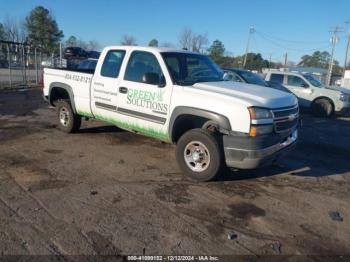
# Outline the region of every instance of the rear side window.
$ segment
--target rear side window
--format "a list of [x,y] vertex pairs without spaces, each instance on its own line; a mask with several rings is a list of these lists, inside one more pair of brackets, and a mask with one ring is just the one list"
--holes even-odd
[[110,50],[106,55],[101,70],[101,75],[107,77],[117,78],[125,55],[125,51],[123,50]]
[[278,84],[283,84],[284,75],[280,74],[271,74],[270,79],[271,82],[280,83]]
[[152,53],[140,51],[134,51],[131,55],[126,70],[124,79],[130,81],[139,82],[143,82],[143,77],[145,73],[156,73],[160,76],[162,76],[162,72],[159,64],[157,59]]

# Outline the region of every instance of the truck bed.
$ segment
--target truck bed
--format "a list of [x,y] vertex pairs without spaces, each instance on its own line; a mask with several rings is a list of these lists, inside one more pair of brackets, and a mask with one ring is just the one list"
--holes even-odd
[[66,71],[77,72],[81,73],[94,74],[95,70],[96,69],[80,69],[68,68],[52,67],[46,67],[49,69],[59,70]]

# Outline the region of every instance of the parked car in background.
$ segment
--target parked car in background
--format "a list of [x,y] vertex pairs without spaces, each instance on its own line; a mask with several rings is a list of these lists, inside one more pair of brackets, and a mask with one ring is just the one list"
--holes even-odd
[[98,59],[94,59],[91,58],[81,61],[77,68],[77,69],[81,70],[85,70],[94,71],[96,67]]
[[98,59],[101,53],[97,51],[87,51],[87,57],[90,58]]
[[228,79],[234,81],[238,82],[242,82],[252,84],[268,87],[269,87],[290,93],[292,92],[288,90],[288,89],[281,84],[269,81],[266,81],[261,77],[259,75],[247,70],[232,68],[223,68],[224,72],[227,73]]
[[302,74],[293,72],[271,71],[266,74],[265,80],[268,81],[283,85],[297,96],[299,100],[299,105],[303,107],[310,108],[315,115],[319,116],[330,117],[335,113],[344,114],[350,114],[350,90],[344,88],[325,86],[316,78],[310,74]]
[[66,47],[64,51],[64,58],[68,59],[71,58],[86,58],[88,57],[88,53],[83,49],[80,47]]

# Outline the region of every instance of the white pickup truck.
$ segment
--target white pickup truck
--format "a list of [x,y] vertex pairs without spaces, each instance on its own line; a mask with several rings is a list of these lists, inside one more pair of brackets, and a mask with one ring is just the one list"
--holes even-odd
[[273,163],[280,155],[293,147],[297,139],[297,130],[299,109],[296,96],[270,88],[223,80],[224,73],[207,56],[191,52],[148,47],[113,46],[104,49],[94,70],[87,72],[80,70],[52,69],[44,68],[44,97],[53,106],[57,107],[57,115],[59,128],[68,133],[77,131],[80,127],[82,117],[101,120],[115,125],[120,128],[156,138],[176,145],[176,157],[181,170],[191,178],[201,181],[213,180],[225,165],[240,169],[251,169]]
[[293,72],[275,71],[269,71],[264,79],[267,81],[274,82],[283,85],[297,96],[301,107],[310,108],[315,116],[329,117],[335,114],[350,114],[350,90],[338,87],[328,87],[324,85],[316,78],[310,74],[302,74]]

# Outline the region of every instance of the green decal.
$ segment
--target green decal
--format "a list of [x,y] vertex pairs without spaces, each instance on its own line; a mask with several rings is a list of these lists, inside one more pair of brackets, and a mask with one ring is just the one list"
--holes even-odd
[[164,98],[163,96],[164,96],[165,91],[162,90],[158,90],[157,94],[157,98],[158,102],[162,102]]
[[101,115],[95,115],[95,118],[115,125],[120,128],[132,131],[135,131],[151,137],[157,138],[164,141],[169,142],[170,142],[170,139],[168,134],[158,130],[151,128],[146,128],[136,124],[135,123],[127,122],[120,121],[113,118],[105,117]]
[[[103,115],[95,115],[95,119],[96,119],[113,124],[120,128],[141,133],[147,136],[154,137],[166,142],[170,142],[170,139],[168,134],[158,130],[151,128],[146,128],[133,123],[120,121],[112,118],[101,116]],[[94,116],[90,113],[81,111],[78,111],[78,114],[84,116],[88,117],[92,117]]]
[[168,109],[168,104],[164,103],[163,104],[165,90],[158,90],[157,92],[153,92],[135,89],[130,89],[128,90],[127,99],[127,104],[129,104],[135,106],[153,110],[165,113],[167,113]]
[[94,117],[93,116],[90,112],[78,111],[77,112],[78,114],[82,116],[90,117]]

